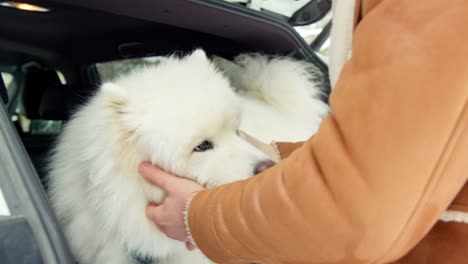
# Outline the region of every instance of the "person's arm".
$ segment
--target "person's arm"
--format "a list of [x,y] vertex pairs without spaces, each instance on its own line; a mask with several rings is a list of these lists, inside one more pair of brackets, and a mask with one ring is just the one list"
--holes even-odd
[[281,159],[284,159],[288,157],[297,149],[305,143],[303,142],[276,142],[278,143],[273,143],[275,144],[279,155]]
[[275,166],[253,178],[200,192],[194,196],[188,211],[189,228],[198,247],[212,260],[221,263],[386,263],[403,255],[423,237],[456,195],[467,179],[468,133],[467,121],[468,69],[468,1],[384,1],[363,18],[354,35],[353,56],[344,69],[331,97],[332,114],[325,119],[318,133]]

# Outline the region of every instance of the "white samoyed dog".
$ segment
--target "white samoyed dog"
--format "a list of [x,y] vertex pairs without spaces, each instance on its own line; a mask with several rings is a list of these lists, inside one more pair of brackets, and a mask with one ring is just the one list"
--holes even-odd
[[[128,74],[108,83],[104,83],[90,101],[78,110],[65,127],[52,154],[49,173],[51,202],[73,253],[80,264],[167,263],[211,263],[199,250],[187,251],[183,243],[168,238],[145,216],[145,208],[150,201],[161,202],[165,193],[159,188],[148,183],[138,172],[137,167],[143,161],[149,161],[172,173],[194,180],[208,188],[250,177],[274,164],[267,155],[256,148],[239,135],[240,129],[264,141],[275,139],[293,141],[305,139],[314,133],[323,117],[328,113],[328,107],[318,99],[320,92],[312,81],[314,73],[307,64],[284,58],[269,59],[258,55],[243,55],[238,57],[236,66],[231,69],[221,61],[216,68],[202,50],[197,50],[184,58],[168,57],[156,66],[139,68]],[[225,69],[223,74],[218,68]]]

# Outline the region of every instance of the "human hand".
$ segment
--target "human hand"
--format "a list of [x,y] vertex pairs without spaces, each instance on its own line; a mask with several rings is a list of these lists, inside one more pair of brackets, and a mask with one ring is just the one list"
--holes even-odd
[[185,242],[188,249],[191,250],[196,248],[189,240],[184,219],[184,212],[187,200],[196,192],[204,189],[202,186],[195,182],[187,179],[181,178],[166,172],[155,166],[147,162],[140,163],[139,170],[140,174],[151,183],[156,185],[166,191],[166,196],[161,204],[149,204],[146,209],[146,214],[158,227],[164,234],[170,238],[180,241]]

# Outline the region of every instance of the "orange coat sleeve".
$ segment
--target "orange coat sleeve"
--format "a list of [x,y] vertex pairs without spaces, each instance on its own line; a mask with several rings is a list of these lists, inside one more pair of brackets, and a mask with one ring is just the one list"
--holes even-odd
[[304,142],[278,142],[276,145],[281,159],[284,159],[290,156],[290,154],[300,147],[300,146],[304,144]]
[[468,1],[412,1],[383,1],[362,18],[354,34],[352,57],[343,70],[330,99],[332,112],[324,121],[316,134],[275,166],[252,178],[198,193],[193,199],[188,212],[189,227],[198,246],[211,259],[219,263],[387,263],[404,255],[428,232],[465,183],[468,175],[468,108]]

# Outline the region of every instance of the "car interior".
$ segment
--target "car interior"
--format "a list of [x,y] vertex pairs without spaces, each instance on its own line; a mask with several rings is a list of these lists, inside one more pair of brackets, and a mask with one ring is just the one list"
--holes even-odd
[[[242,52],[260,52],[268,54],[287,55],[311,61],[324,72],[323,87],[327,90],[326,65],[306,49],[306,44],[293,34],[290,26],[268,15],[258,14],[253,15],[240,6],[230,6],[230,12],[226,12],[226,3],[211,1],[157,1],[146,8],[126,8],[131,2],[123,1],[81,1],[77,4],[73,1],[29,1],[47,9],[45,12],[32,12],[0,6],[0,72],[11,77],[7,86],[9,101],[7,107],[18,133],[43,184],[47,187],[45,175],[47,159],[55,138],[60,134],[60,128],[76,107],[84,103],[99,85],[101,79],[95,65],[100,62],[188,52],[200,46],[210,55],[216,55],[229,59]],[[132,6],[137,6],[145,1],[132,1]],[[211,8],[217,3],[218,10]],[[272,26],[273,20],[277,24]]]

